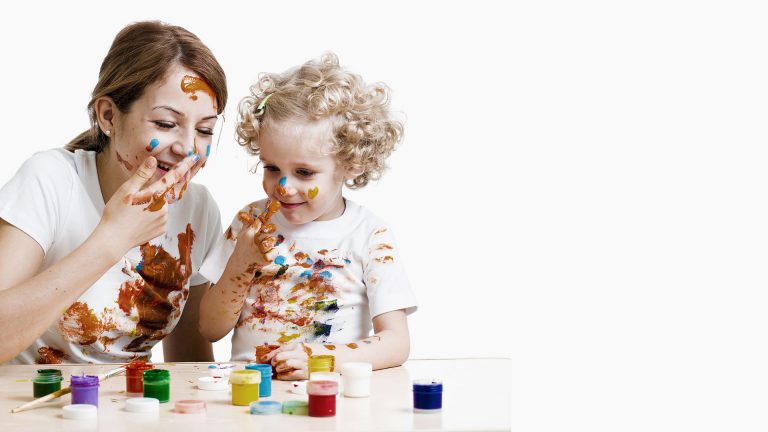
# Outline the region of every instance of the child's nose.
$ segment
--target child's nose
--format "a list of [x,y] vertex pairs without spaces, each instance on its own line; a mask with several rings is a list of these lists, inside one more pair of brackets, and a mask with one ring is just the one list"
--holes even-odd
[[287,177],[284,176],[280,178],[278,183],[277,188],[278,193],[282,196],[289,197],[297,194],[298,190],[292,186],[287,183]]

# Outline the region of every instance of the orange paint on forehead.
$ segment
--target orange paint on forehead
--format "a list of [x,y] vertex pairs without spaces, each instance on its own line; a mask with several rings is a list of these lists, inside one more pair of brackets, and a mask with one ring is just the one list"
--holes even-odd
[[216,96],[214,92],[205,80],[201,79],[202,78],[186,75],[181,79],[181,90],[185,93],[189,93],[192,100],[197,100],[196,92],[199,91],[203,92],[209,95],[213,101],[215,107],[216,101]]

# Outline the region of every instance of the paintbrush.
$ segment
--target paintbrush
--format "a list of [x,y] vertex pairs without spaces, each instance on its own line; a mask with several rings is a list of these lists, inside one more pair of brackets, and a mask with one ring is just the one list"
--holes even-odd
[[[27,410],[49,401],[70,393],[72,388],[66,387],[42,397],[39,398],[22,405],[11,410],[11,413],[15,413]],[[107,372],[98,376],[100,382],[101,382],[111,377],[119,374],[125,371],[125,365],[116,369]]]

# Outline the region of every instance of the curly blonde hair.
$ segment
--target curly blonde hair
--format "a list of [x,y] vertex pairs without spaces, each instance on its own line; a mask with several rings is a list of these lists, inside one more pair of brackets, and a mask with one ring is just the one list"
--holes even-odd
[[[383,83],[366,84],[360,76],[349,72],[340,67],[338,57],[332,53],[326,53],[318,60],[311,60],[282,74],[262,73],[255,84],[250,87],[250,95],[242,99],[239,105],[239,119],[236,131],[237,142],[253,155],[258,155],[260,151],[258,141],[261,131],[270,124],[289,120],[311,122],[329,120],[332,132],[332,147],[330,152],[346,172],[357,174],[353,179],[345,181],[350,189],[362,188],[371,180],[377,180],[386,168],[386,160],[403,137],[403,123],[392,116],[389,107],[389,88]],[[266,104],[260,107],[265,98],[269,98]]]

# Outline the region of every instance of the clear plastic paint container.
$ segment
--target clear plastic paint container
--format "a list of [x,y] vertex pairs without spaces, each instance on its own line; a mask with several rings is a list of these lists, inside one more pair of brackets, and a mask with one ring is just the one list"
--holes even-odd
[[261,374],[261,380],[259,390],[259,397],[271,397],[272,371],[272,366],[269,364],[264,364],[256,363],[254,364],[249,364],[245,366],[245,370],[258,370]]
[[338,391],[338,382],[326,380],[322,381],[316,381],[312,380],[307,383],[308,405],[308,415],[314,417],[327,417],[336,415],[336,395]]
[[255,401],[250,403],[250,413],[256,415],[266,415],[277,414],[281,413],[282,407],[282,403],[277,401]]
[[80,376],[72,376],[70,383],[72,405],[76,405],[89,404],[94,406],[98,406],[98,395],[99,381],[98,376],[88,375],[84,375]]
[[261,372],[254,370],[235,370],[230,375],[229,379],[232,389],[232,404],[239,406],[249,406],[251,402],[259,400],[259,386],[261,379]]
[[154,365],[148,362],[136,361],[126,365],[126,393],[133,394],[143,394],[143,371],[153,369]]
[[429,413],[433,413],[440,412],[442,408],[442,400],[443,386],[442,381],[435,379],[419,379],[413,381],[413,402],[414,412]]
[[143,371],[143,393],[144,397],[157,399],[161,403],[167,403],[170,399],[170,371],[163,369],[151,369]]
[[310,380],[313,372],[332,372],[334,368],[335,358],[333,355],[311,355],[308,360],[308,373]]
[[339,396],[339,391],[341,387],[341,375],[337,372],[319,372],[315,371],[312,375],[311,379],[308,381],[333,381],[337,383],[337,391],[336,395]]
[[372,372],[372,364],[363,362],[350,362],[341,365],[341,372],[343,387],[342,393],[346,397],[369,397]]
[[33,397],[36,398],[42,397],[61,389],[61,382],[63,379],[61,370],[55,369],[39,369],[34,379],[32,380],[33,384]]
[[308,415],[308,405],[307,401],[293,400],[283,402],[282,407],[282,413],[289,415]]
[[180,400],[175,402],[175,412],[183,414],[189,414],[204,413],[207,407],[206,402],[201,400]]

